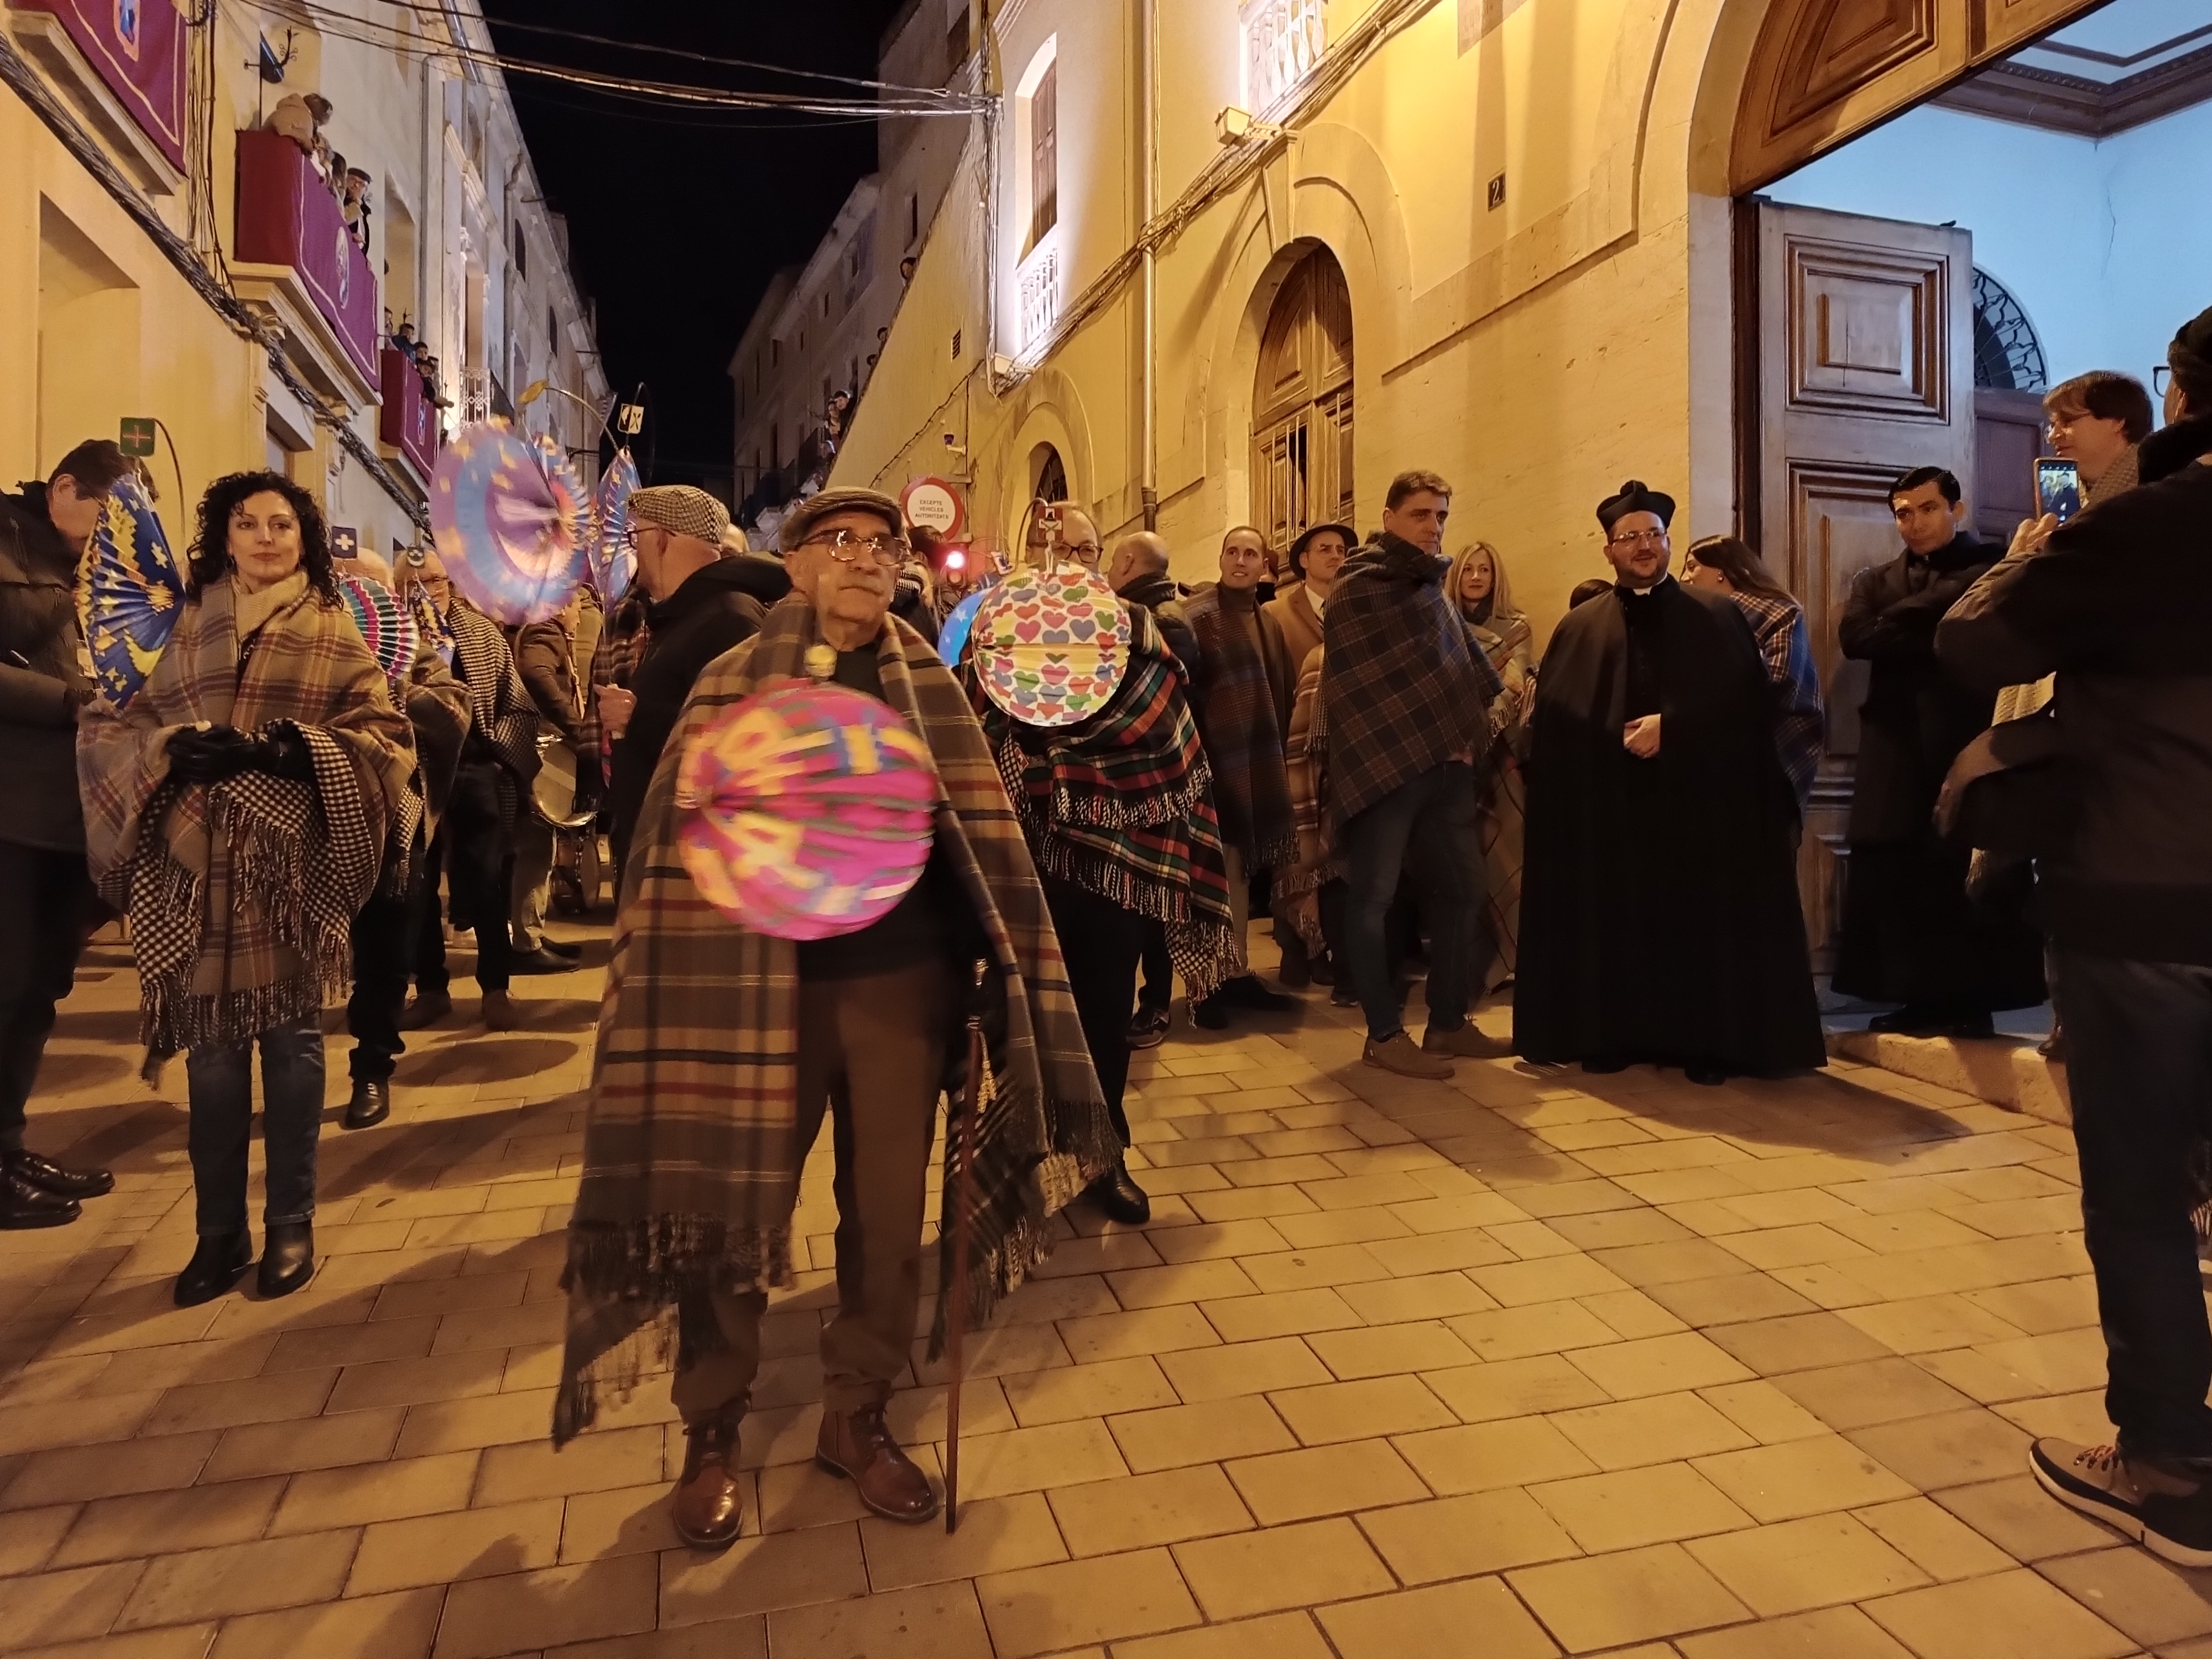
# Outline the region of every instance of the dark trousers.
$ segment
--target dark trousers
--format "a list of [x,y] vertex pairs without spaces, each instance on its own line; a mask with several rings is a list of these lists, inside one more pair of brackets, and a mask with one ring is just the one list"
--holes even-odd
[[1142,975],[1137,998],[1138,1006],[1149,1011],[1168,1009],[1173,999],[1174,970],[1168,950],[1164,924],[1147,919],[1140,959]]
[[2195,1195],[2188,1173],[2191,1152],[2212,1116],[2212,968],[2103,957],[2056,946],[2050,951],[2056,1010],[2064,1025],[2087,1248],[2092,1261],[2109,1363],[2105,1407],[2124,1453],[2140,1457],[2212,1459],[2212,1350],[2191,1213]]
[[1431,933],[1427,992],[1430,1024],[1447,1031],[1466,1024],[1471,990],[1483,977],[1481,912],[1486,891],[1472,767],[1451,761],[1411,780],[1356,816],[1346,828],[1346,879],[1343,945],[1372,1042],[1386,1042],[1402,1029],[1388,949],[1388,919],[1402,874],[1410,871],[1420,890]]
[[101,910],[82,855],[0,842],[0,1151],[21,1150],[25,1143],[27,1109],[47,1040],[54,1026],[57,1004],[69,995],[82,949]]
[[415,976],[418,990],[426,994],[447,992],[449,979],[437,899],[438,882],[442,872],[451,887],[454,908],[472,925],[477,947],[476,977],[482,991],[507,991],[511,984],[510,865],[505,850],[497,767],[465,763],[458,769],[445,817],[425,865],[416,938]]
[[252,1121],[252,1056],[257,1042],[261,1054],[264,1137],[267,1166],[264,1225],[311,1220],[315,1208],[316,1161],[325,1083],[324,1048],[319,1015],[309,1014],[246,1039],[191,1049],[186,1057],[189,1109],[188,1148],[194,1176],[198,1232],[204,1237],[228,1235],[247,1228],[248,1155]]
[[[846,1413],[885,1401],[909,1358],[920,1297],[924,1216],[937,1104],[951,1036],[955,979],[945,963],[931,962],[865,978],[800,982],[799,994],[798,1121],[791,1157],[804,1163],[827,1108],[833,1120],[837,1310],[819,1339],[826,1407]],[[686,1424],[744,1412],[760,1360],[759,1323],[768,1299],[764,1290],[717,1291],[702,1308],[684,1310],[672,1398]]]
[[1041,878],[1061,947],[1079,1017],[1115,1129],[1126,1147],[1131,1137],[1123,1103],[1129,1066],[1127,1035],[1132,1012],[1137,969],[1149,933],[1158,933],[1164,953],[1164,936],[1150,920],[1060,878],[1044,874]]
[[407,993],[411,932],[416,927],[420,894],[412,884],[399,895],[374,894],[354,920],[350,932],[353,962],[353,989],[346,1008],[348,1031],[356,1039],[349,1069],[354,1079],[386,1081],[392,1076],[396,1059],[406,1051],[397,1024]]

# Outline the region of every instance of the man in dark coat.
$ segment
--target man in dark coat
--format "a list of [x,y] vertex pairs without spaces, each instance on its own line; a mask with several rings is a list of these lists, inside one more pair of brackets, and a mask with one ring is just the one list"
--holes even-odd
[[1980,696],[2055,672],[2056,763],[2017,780],[2059,811],[2027,811],[2045,830],[2021,850],[2037,857],[2039,915],[2050,937],[2053,1000],[2065,1026],[2086,1247],[2093,1266],[2109,1371],[2103,1412],[2117,1428],[2116,1444],[2084,1445],[2040,1438],[2030,1450],[2031,1473],[2051,1496],[2138,1539],[2167,1561],[2212,1565],[2212,1353],[2191,1210],[2201,1196],[2191,1173],[2212,1091],[2212,310],[2186,325],[2169,350],[2168,425],[2141,445],[2138,488],[2101,502],[2061,528],[2048,518],[2017,536],[2012,550],[1944,617],[1935,640],[1940,662]]
[[2045,996],[2040,940],[2022,917],[2023,898],[1971,904],[1966,890],[1969,850],[1937,836],[1931,817],[1944,776],[1959,751],[1990,724],[1995,696],[1960,684],[1936,662],[1936,628],[1944,613],[1994,562],[1963,526],[1965,510],[1957,478],[1939,467],[1909,471],[1893,485],[1889,501],[1905,548],[1896,560],[1863,572],[1854,585],[1838,626],[1843,653],[1870,664],[1849,830],[1850,858],[1834,989],[1851,996],[1905,1006],[1871,1022],[1871,1029],[1916,1036],[1990,1036],[1992,1010],[2040,1004]]
[[598,691],[601,724],[612,741],[608,799],[612,820],[611,840],[618,864],[623,860],[654,769],[700,672],[718,657],[755,635],[770,605],[790,592],[790,579],[780,562],[748,554],[726,555],[723,541],[730,527],[726,512],[714,496],[689,486],[657,486],[633,493],[629,511],[637,528],[638,580],[652,600],[645,614],[649,641],[627,685],[607,685]]
[[1767,1074],[1821,1066],[1826,1058],[1791,854],[1795,799],[1773,743],[1772,698],[1756,641],[1741,611],[1723,595],[1682,586],[1668,574],[1673,500],[1632,479],[1597,509],[1617,585],[1560,619],[1539,669],[1528,769],[1527,846],[1515,1014],[1516,1047],[1532,1062],[1581,1061],[1587,1071],[1613,1071],[1636,1062],[1681,1064],[1694,1082],[1716,1085],[1732,1073]]
[[68,996],[81,951],[101,910],[88,872],[76,761],[76,712],[93,693],[79,665],[82,644],[74,602],[77,564],[101,517],[106,494],[131,465],[112,441],[93,439],[68,453],[45,484],[28,483],[15,496],[0,496],[0,774],[7,781],[0,794],[0,1230],[64,1224],[80,1215],[80,1200],[105,1194],[113,1184],[106,1170],[73,1170],[27,1150],[27,1105],[60,1000]]

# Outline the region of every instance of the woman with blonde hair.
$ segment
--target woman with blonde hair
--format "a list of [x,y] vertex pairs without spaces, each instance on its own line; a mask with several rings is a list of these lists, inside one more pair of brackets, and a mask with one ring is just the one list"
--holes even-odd
[[1534,686],[1532,629],[1524,615],[1513,605],[1505,567],[1496,548],[1479,540],[1463,548],[1455,559],[1445,585],[1504,687],[1490,708],[1491,745],[1481,787],[1481,836],[1487,878],[1487,918],[1495,946],[1486,992],[1494,990],[1513,978],[1516,957],[1525,821],[1525,785],[1520,764],[1527,751],[1528,721]]

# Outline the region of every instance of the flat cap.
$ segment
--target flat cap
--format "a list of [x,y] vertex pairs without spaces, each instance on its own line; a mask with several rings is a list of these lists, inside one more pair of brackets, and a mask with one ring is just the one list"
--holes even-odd
[[895,535],[904,535],[902,510],[896,499],[872,489],[849,487],[826,489],[790,506],[779,530],[779,545],[787,553],[796,550],[818,522],[833,514],[849,511],[868,512],[882,519]]
[[636,489],[629,497],[628,510],[633,520],[655,525],[672,532],[719,546],[731,526],[727,511],[717,499],[702,490],[690,486],[664,485]]

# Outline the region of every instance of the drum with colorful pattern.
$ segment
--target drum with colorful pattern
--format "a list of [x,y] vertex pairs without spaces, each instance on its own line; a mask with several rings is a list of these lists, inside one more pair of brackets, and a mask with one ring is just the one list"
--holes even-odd
[[1009,716],[1025,724],[1053,727],[1078,723],[1106,707],[1126,670],[1130,637],[1129,617],[1107,583],[1098,575],[1077,563],[1062,562],[1049,569],[1017,569],[994,589],[975,618],[971,646],[976,674],[988,696]]
[[727,708],[695,734],[683,754],[677,780],[680,857],[702,896],[727,918],[755,932],[795,940],[816,940],[856,932],[886,915],[919,880],[930,856],[939,784],[927,748],[892,709],[872,696],[837,684],[793,681],[766,690]]

